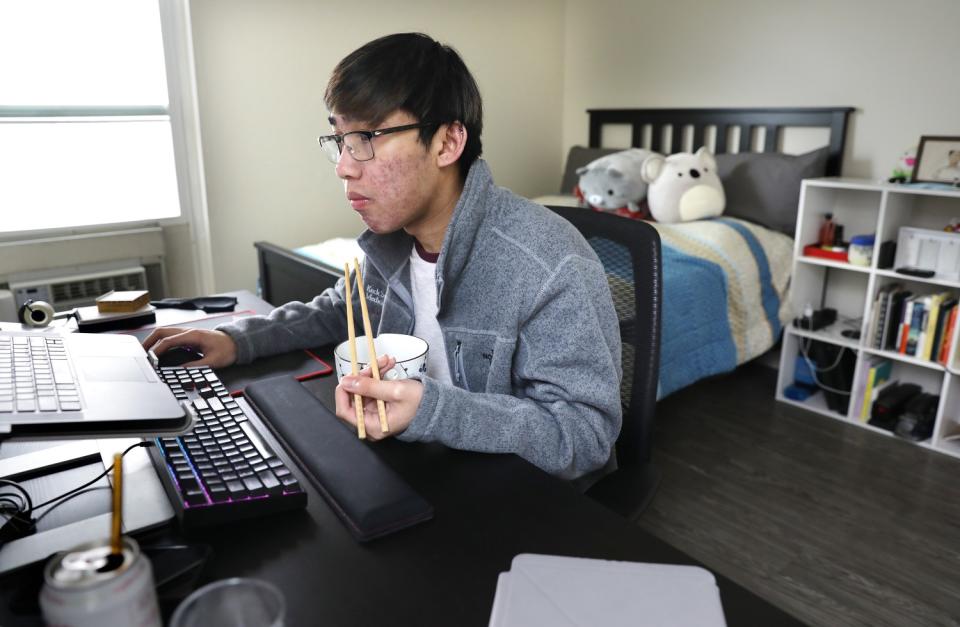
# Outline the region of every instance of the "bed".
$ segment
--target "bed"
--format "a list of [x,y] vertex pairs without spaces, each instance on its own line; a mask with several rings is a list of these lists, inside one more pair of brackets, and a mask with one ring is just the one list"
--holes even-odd
[[[721,218],[673,225],[654,224],[661,237],[663,252],[663,305],[659,399],[705,377],[725,372],[766,352],[777,343],[783,325],[792,315],[787,308],[795,224],[801,179],[840,174],[850,107],[822,108],[652,109],[589,109],[589,145],[571,148],[558,195],[535,198],[544,205],[577,205],[572,189],[576,182],[575,169],[602,155],[630,146],[643,147],[665,154],[694,150],[704,144],[714,151],[727,198],[727,209]],[[316,245],[290,250],[264,242],[257,242],[261,297],[275,305],[294,300],[307,301],[337,280],[339,265],[317,252]]]

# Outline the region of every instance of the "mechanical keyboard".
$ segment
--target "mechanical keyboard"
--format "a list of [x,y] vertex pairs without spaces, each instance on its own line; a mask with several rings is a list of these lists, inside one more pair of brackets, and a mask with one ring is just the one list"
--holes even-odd
[[193,429],[186,434],[174,437],[158,437],[148,450],[183,529],[231,522],[235,520],[305,507],[307,499],[297,477],[264,439],[243,408],[230,394],[210,367],[158,367],[157,371],[179,400],[189,402],[196,418]]

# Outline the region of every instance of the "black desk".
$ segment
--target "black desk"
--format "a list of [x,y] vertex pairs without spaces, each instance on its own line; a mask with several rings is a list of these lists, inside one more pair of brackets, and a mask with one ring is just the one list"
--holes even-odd
[[[385,460],[435,507],[435,519],[368,544],[357,544],[317,492],[306,482],[309,501],[307,510],[206,530],[191,538],[212,545],[214,552],[201,577],[201,583],[233,576],[252,576],[269,580],[285,592],[288,611],[286,625],[487,625],[499,572],[508,570],[515,554],[527,552],[662,563],[697,564],[694,560],[575,491],[568,485],[515,456],[468,453],[434,445],[387,441],[372,445]],[[717,576],[728,625],[800,625],[796,620],[726,578]],[[331,402],[335,379],[333,375],[305,383],[321,399]],[[251,303],[249,294],[242,294],[241,308],[253,308]],[[0,608],[0,625],[14,624],[3,619],[6,608]],[[9,583],[0,579],[0,590]]]

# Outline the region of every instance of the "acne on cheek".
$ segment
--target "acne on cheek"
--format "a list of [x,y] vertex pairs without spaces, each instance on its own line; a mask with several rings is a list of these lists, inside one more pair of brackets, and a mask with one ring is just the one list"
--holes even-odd
[[380,194],[386,197],[391,205],[405,205],[413,201],[418,186],[411,183],[412,179],[416,179],[417,168],[416,159],[402,158],[386,161],[381,163],[377,173],[372,175],[370,181]]

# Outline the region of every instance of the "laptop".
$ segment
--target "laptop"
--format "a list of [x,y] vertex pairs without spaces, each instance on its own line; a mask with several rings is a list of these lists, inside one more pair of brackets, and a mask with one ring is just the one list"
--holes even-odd
[[178,402],[167,386],[157,375],[141,345],[134,337],[119,334],[51,333],[0,330],[0,438],[15,436],[66,435],[160,435],[179,432],[189,427],[192,421],[191,413]]

